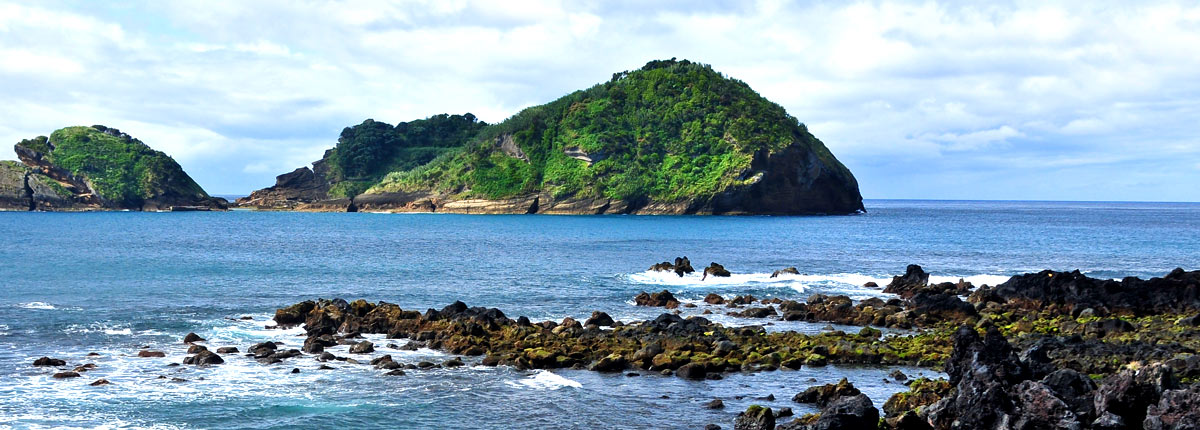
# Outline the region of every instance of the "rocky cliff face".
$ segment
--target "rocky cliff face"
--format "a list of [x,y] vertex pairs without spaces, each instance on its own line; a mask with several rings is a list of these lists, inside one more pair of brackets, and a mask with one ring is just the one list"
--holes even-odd
[[[323,158],[313,163],[313,168],[301,167],[289,173],[277,176],[275,186],[255,191],[248,196],[237,200],[237,206],[254,207],[263,210],[302,210],[321,211],[348,211],[350,199],[334,199],[329,194],[332,184],[328,177],[327,161],[331,155],[328,150]],[[328,210],[321,210],[320,207],[328,207]]]
[[0,211],[62,210],[80,210],[87,209],[87,205],[76,202],[72,193],[49,177],[38,173],[19,163],[10,161],[0,161]]
[[11,162],[4,163],[0,189],[2,206],[11,210],[143,210],[165,211],[186,210],[222,210],[228,208],[224,199],[210,197],[170,157],[115,129],[102,126],[70,127],[58,130],[50,135],[22,141],[13,147],[23,165]]

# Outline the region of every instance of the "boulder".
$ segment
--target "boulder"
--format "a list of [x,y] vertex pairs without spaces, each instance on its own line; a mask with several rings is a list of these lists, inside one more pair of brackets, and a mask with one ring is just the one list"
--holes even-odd
[[214,365],[224,363],[224,360],[217,354],[207,350],[204,350],[191,357],[186,357],[184,360],[184,364],[189,364],[201,366]]
[[166,356],[164,352],[158,351],[142,350],[137,353],[137,357],[148,358],[162,358]]
[[73,371],[68,371],[64,372],[59,372],[52,375],[53,378],[57,379],[61,379],[76,378],[82,376],[78,373]]
[[770,408],[752,405],[746,411],[739,413],[735,420],[734,430],[775,430],[775,416]]
[[707,371],[704,365],[699,363],[688,363],[676,369],[676,374],[681,378],[693,380],[704,380],[707,376]]
[[41,357],[33,362],[32,366],[65,366],[66,364],[65,360],[47,357]]
[[628,367],[627,361],[619,354],[614,353],[600,359],[590,365],[589,370],[600,372],[618,372],[622,371]]
[[1095,409],[1100,419],[1109,414],[1119,417],[1120,421],[1128,424],[1141,423],[1146,419],[1148,407],[1159,402],[1160,396],[1167,391],[1177,389],[1178,383],[1169,367],[1159,364],[1155,364],[1136,370],[1127,369],[1103,379],[1102,383],[1095,393],[1094,402]]
[[374,347],[372,343],[368,341],[362,341],[351,346],[348,353],[357,354],[365,354],[370,353],[375,351]]
[[721,296],[714,293],[710,293],[705,296],[704,301],[705,303],[713,305],[719,305],[725,303],[725,299]]
[[848,396],[855,396],[862,393],[855,387],[846,378],[842,378],[837,384],[828,384],[810,387],[804,391],[795,395],[792,400],[797,403],[804,403],[815,404],[819,407],[823,407],[827,405],[841,397]]
[[812,422],[802,426],[788,428],[798,428],[806,430],[841,430],[864,429],[876,429],[879,424],[879,412],[873,405],[869,397],[863,394],[840,397],[821,409],[818,417]]
[[110,383],[108,380],[101,378],[89,384],[91,386],[98,386],[109,385]]
[[584,326],[594,325],[599,327],[612,326],[615,322],[607,313],[598,311],[594,311],[589,319],[588,318],[584,324]]
[[219,354],[229,354],[238,353],[239,349],[236,347],[220,347],[215,350]]
[[707,403],[703,406],[707,409],[724,409],[725,405],[721,399],[715,399]]
[[640,292],[634,299],[636,306],[660,307],[664,307],[668,309],[673,309],[678,307],[680,303],[669,291],[665,290],[655,293]]
[[195,342],[202,342],[206,340],[194,333],[188,333],[183,339],[183,343],[188,344]]

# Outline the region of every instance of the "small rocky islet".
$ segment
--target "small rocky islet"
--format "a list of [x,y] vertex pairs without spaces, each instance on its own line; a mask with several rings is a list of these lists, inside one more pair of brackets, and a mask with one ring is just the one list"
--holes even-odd
[[[1193,428],[1200,419],[1200,301],[1200,271],[1175,270],[1161,278],[1109,280],[1091,278],[1078,272],[1046,271],[1015,276],[1000,285],[975,287],[961,282],[929,284],[928,274],[915,264],[884,288],[897,298],[854,301],[844,296],[815,295],[804,302],[776,299],[706,297],[702,311],[711,313],[715,309],[736,317],[825,322],[863,326],[857,333],[835,330],[814,334],[766,330],[760,325],[726,327],[700,315],[680,316],[679,302],[666,290],[637,305],[676,308],[651,320],[622,322],[599,310],[586,319],[534,322],[524,317],[511,318],[500,310],[455,303],[438,310],[414,311],[384,302],[311,299],[276,310],[275,327],[303,327],[305,339],[301,348],[289,349],[274,341],[251,345],[244,355],[268,366],[307,356],[317,360],[374,366],[390,377],[430,368],[452,368],[465,365],[508,366],[518,369],[586,369],[599,372],[655,373],[694,380],[719,379],[735,372],[782,371],[832,364],[916,365],[945,371],[949,379],[910,378],[897,371],[889,377],[909,388],[888,398],[881,411],[849,381],[810,388],[794,395],[793,402],[816,406],[821,412],[790,419],[791,412],[755,406],[730,417],[735,429],[973,429],[977,428],[1172,429]],[[363,334],[383,334],[388,339],[409,339],[402,349],[432,348],[457,356],[443,362],[400,363],[387,354],[362,364],[353,356],[375,351]],[[193,332],[181,342],[189,354],[182,364],[201,366],[220,365],[240,351],[231,345],[210,351]],[[55,368],[54,378],[69,379],[84,376],[94,365],[71,366],[64,360],[43,356],[32,365]],[[335,345],[349,345],[349,357],[341,357],[324,350]],[[139,357],[164,357],[161,351],[141,350]],[[720,409],[725,405],[717,399],[701,407]],[[773,312],[745,314],[751,309],[769,309]],[[890,328],[907,329],[883,335]],[[108,385],[100,378],[91,385]]]

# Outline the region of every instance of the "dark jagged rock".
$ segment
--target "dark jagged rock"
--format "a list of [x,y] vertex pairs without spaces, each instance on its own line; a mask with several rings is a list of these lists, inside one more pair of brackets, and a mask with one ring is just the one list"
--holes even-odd
[[1186,272],[1179,268],[1163,277],[1146,280],[1130,277],[1119,281],[1089,278],[1078,271],[1070,272],[1043,271],[1038,273],[1015,276],[986,293],[1004,302],[1027,309],[1035,309],[1070,315],[1072,309],[1091,309],[1127,313],[1136,316],[1167,313],[1177,314],[1194,312],[1200,309],[1200,271]]
[[1189,389],[1168,390],[1163,393],[1158,403],[1149,406],[1146,417],[1142,423],[1144,430],[1172,430],[1195,429],[1200,427],[1200,384],[1193,384]]
[[311,336],[306,339],[302,347],[302,352],[313,354],[318,354],[324,351],[325,348],[335,346],[337,342],[332,335]]
[[695,270],[692,266],[688,257],[684,256],[682,257],[677,257],[674,262],[673,269],[672,269],[678,276],[682,277],[686,274],[690,274],[695,272]]
[[707,403],[703,406],[707,409],[724,409],[726,404],[720,399],[715,399]]
[[776,278],[782,275],[788,274],[793,275],[798,275],[800,274],[797,268],[793,267],[786,268],[774,271],[770,277],[772,278]]
[[710,276],[717,277],[730,277],[732,274],[721,265],[713,261],[708,267],[704,269],[702,280],[706,280],[705,279]]
[[664,307],[668,309],[674,309],[678,307],[680,302],[667,290],[655,293],[649,293],[643,292],[637,295],[634,299],[636,306],[660,307]]
[[717,294],[713,293],[709,293],[704,297],[704,302],[708,304],[716,305],[725,304],[725,299],[721,296]]
[[746,411],[739,413],[735,420],[734,430],[775,430],[775,416],[770,408],[752,405]]
[[206,351],[207,349],[208,348],[202,345],[190,345],[187,351],[188,354],[196,354],[202,351]]
[[923,289],[927,286],[930,275],[923,270],[921,266],[913,264],[907,266],[905,275],[899,276],[895,276],[884,290],[885,293],[897,294],[903,298],[909,298],[918,291]]
[[96,380],[89,384],[91,386],[99,386],[110,385],[111,383],[106,379],[101,378]]
[[61,366],[65,366],[66,364],[65,360],[58,359],[47,357],[41,357],[33,362],[32,366],[52,366],[56,367]]
[[1131,425],[1142,422],[1146,417],[1148,407],[1156,403],[1164,392],[1178,388],[1178,384],[1169,368],[1161,365],[1153,365],[1136,371],[1128,370],[1106,377],[1095,393],[1095,409],[1100,415],[1111,414],[1119,417],[1121,422]]

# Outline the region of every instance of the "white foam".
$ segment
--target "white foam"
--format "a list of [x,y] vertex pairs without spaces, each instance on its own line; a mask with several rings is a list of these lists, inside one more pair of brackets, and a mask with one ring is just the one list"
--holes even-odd
[[528,388],[542,390],[556,390],[567,387],[574,388],[582,388],[582,384],[576,381],[561,376],[552,372],[545,370],[538,370],[532,376],[516,381],[506,381],[507,384],[519,388]]
[[128,335],[133,333],[130,328],[123,324],[92,323],[87,325],[81,324],[72,324],[63,329],[63,332],[70,334],[97,333],[104,333],[110,335]]
[[[974,287],[979,287],[983,285],[995,286],[1008,281],[1012,277],[1005,275],[981,274],[966,276],[939,276],[931,275],[929,281],[932,284],[947,282],[957,283],[960,279],[971,283]],[[880,284],[881,286],[886,284]]]
[[9,330],[10,328],[8,325],[4,324],[0,324],[0,336],[5,336],[9,334]]
[[56,309],[54,305],[48,303],[42,302],[30,302],[26,303],[22,303],[15,306],[26,309],[51,310]]

